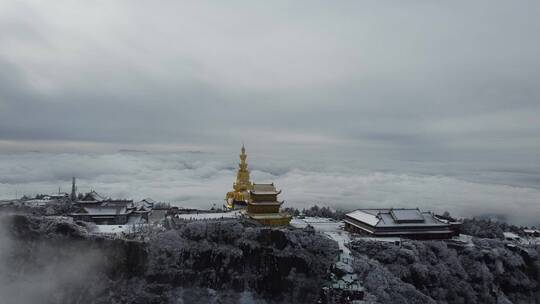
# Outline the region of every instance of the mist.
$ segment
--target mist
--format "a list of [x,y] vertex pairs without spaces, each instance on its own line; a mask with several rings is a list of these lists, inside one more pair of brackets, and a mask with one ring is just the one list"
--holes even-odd
[[[492,166],[480,163],[475,165],[455,162],[431,162],[364,159],[338,158],[317,154],[305,154],[304,158],[289,158],[290,153],[283,155],[252,152],[248,148],[248,161],[253,182],[274,182],[283,192],[279,197],[285,201],[285,205],[302,209],[317,204],[344,209],[390,207],[416,207],[437,212],[448,211],[459,217],[489,216],[516,224],[537,225],[540,214],[538,203],[540,192],[536,185],[540,174],[532,168],[528,170],[498,164]],[[57,192],[59,187],[64,191],[70,191],[72,175],[76,177],[79,192],[95,191],[114,198],[144,199],[148,197],[178,206],[201,208],[219,207],[223,205],[226,192],[233,188],[239,153],[203,152],[156,153],[144,152],[110,153],[34,153],[0,154],[0,166],[7,172],[0,179],[0,192],[4,199],[13,198],[17,192],[18,196]]]
[[0,218],[0,295],[2,295],[2,303],[11,304],[56,303],[88,303],[88,299],[100,294],[106,287],[107,280],[103,273],[107,262],[103,251],[85,243],[64,240],[57,235],[52,234],[52,238],[36,239],[28,233],[21,234],[26,228],[18,230],[20,223],[13,223],[15,218],[3,214]]

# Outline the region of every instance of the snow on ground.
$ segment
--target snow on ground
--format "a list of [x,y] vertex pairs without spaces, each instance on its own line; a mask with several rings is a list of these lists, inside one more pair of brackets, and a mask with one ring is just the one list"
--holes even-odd
[[344,245],[351,241],[349,233],[343,230],[343,222],[335,220],[329,218],[311,217],[306,217],[302,218],[296,217],[291,220],[291,226],[298,228],[304,228],[310,225],[318,232],[323,232],[327,236],[338,243],[340,250],[348,257],[350,257],[350,250]]
[[509,238],[507,236],[505,231],[505,235],[506,241],[515,244],[525,246],[535,246],[535,247],[540,245],[540,237],[529,237],[525,236],[525,237]]
[[[135,216],[130,218],[129,222],[125,225],[96,225],[93,233],[102,234],[118,234],[134,232],[142,226],[140,225],[147,225],[141,217]],[[180,214],[174,216],[179,219],[196,221],[196,220],[219,219],[233,218],[237,218],[241,217],[240,209],[228,212],[202,212],[198,213]],[[152,218],[152,222],[159,222],[159,218],[160,219],[165,216],[165,211],[159,212],[159,214]]]
[[308,226],[308,223],[303,220],[298,218],[294,217],[291,220],[290,225],[296,228],[304,228]]
[[240,210],[233,210],[235,211],[226,212],[204,213],[199,213],[179,214],[174,216],[177,218],[187,220],[199,220],[210,219],[231,218],[237,218],[241,217]]
[[536,245],[534,246],[540,245],[540,237],[525,237],[527,238],[523,238],[523,243],[525,244],[532,245]]
[[395,243],[393,242],[398,242],[402,241],[402,238],[398,237],[356,237],[355,239],[365,240],[369,241],[386,242],[390,242]]
[[459,236],[455,236],[450,240],[455,241],[462,243],[467,245],[465,246],[470,246],[468,247],[474,246],[473,241],[473,237],[470,235],[463,234],[459,234]]
[[338,243],[339,248],[342,252],[340,257],[343,258],[351,258],[350,251],[346,244],[350,243],[351,239],[349,233],[345,231],[325,231],[324,234],[328,236],[330,238]]
[[337,242],[341,250],[349,255],[350,251],[344,246],[351,241],[349,233],[343,230],[343,222],[327,218],[311,217],[306,217],[302,218],[296,217],[291,220],[291,226],[298,228],[304,228],[310,225],[318,232],[323,232],[327,236]]
[[322,233],[331,239],[337,242],[340,250],[339,260],[336,262],[335,266],[346,273],[343,277],[335,281],[333,285],[334,288],[358,290],[363,288],[358,283],[357,275],[354,272],[352,265],[353,259],[350,249],[346,245],[351,242],[351,235],[346,231],[343,230],[344,226],[343,222],[327,218],[311,217],[306,217],[302,218],[296,217],[292,219],[290,224],[294,227],[299,228],[304,228],[310,225],[317,231]]
[[133,225],[96,225],[97,229],[93,232],[95,233],[102,234],[117,234],[126,233],[130,231],[134,228]]
[[504,238],[507,240],[519,240],[520,238],[517,234],[510,232],[503,232]]
[[292,219],[290,224],[294,227],[301,228],[305,228],[308,224],[314,227],[316,231],[322,231],[320,232],[331,231],[338,231],[344,226],[343,222],[327,218],[313,217],[306,217],[302,218],[296,217]]

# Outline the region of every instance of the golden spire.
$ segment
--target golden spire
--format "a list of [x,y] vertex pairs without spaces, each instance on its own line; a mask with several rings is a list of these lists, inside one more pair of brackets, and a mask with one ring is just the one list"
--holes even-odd
[[237,175],[236,182],[234,185],[234,189],[237,191],[245,191],[249,189],[250,189],[251,185],[250,178],[250,174],[248,168],[247,161],[246,163],[247,156],[244,145],[243,143],[241,150],[239,168],[237,172]]
[[248,169],[248,165],[246,161],[247,156],[244,144],[242,144],[240,159],[239,167],[237,171],[236,181],[233,185],[233,191],[227,193],[226,198],[229,208],[234,208],[234,202],[247,202],[249,196],[248,191],[252,189],[252,185],[250,179],[250,173]]

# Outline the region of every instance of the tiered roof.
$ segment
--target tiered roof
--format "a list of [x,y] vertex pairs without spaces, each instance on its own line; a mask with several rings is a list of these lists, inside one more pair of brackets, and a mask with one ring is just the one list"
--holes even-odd
[[278,192],[273,183],[269,184],[259,184],[253,183],[253,189],[250,190],[250,193],[257,195],[279,195],[281,192],[281,190],[279,191]]
[[127,208],[125,207],[127,206],[99,206],[95,207],[85,207],[80,209],[79,212],[72,214],[75,215],[80,215],[82,214],[100,216],[105,216],[110,215],[108,216],[126,215],[132,212],[132,210]]

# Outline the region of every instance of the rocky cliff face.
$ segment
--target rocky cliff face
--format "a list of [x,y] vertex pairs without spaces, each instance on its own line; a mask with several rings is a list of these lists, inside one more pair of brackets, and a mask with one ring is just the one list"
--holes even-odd
[[510,247],[498,240],[474,239],[473,244],[465,246],[438,241],[406,241],[400,246],[389,243],[366,241],[356,241],[352,247],[357,257],[355,268],[364,280],[364,285],[375,301],[384,303],[540,303],[540,250],[536,248],[528,248]]
[[0,293],[3,303],[91,303],[107,294],[116,282],[139,276],[144,273],[147,257],[144,245],[138,242],[91,236],[84,224],[77,225],[67,219],[38,217],[21,215],[13,215],[0,217]]
[[[90,227],[83,223],[74,223],[67,219],[35,216],[12,215],[0,218],[0,303],[29,303],[317,303],[322,285],[328,282],[328,271],[336,261],[338,248],[334,242],[310,230],[274,229],[244,226],[240,221],[216,221],[187,223],[166,231],[151,231],[136,235],[139,240],[119,239],[96,236],[89,232]],[[405,241],[401,245],[363,240],[353,242],[351,249],[355,258],[352,267],[365,291],[364,301],[370,303],[540,303],[540,249],[512,247],[499,240],[475,239],[470,245],[440,241]],[[338,299],[325,299],[326,303],[343,303],[343,296]]]
[[318,235],[298,230],[259,228],[246,228],[236,221],[210,223],[194,222],[186,225],[178,230],[173,230],[160,234],[150,242],[150,266],[147,273],[148,280],[157,284],[167,284],[171,282],[187,283],[191,286],[203,286],[218,290],[231,290],[239,292],[249,290],[268,298],[304,302],[315,301],[326,274],[337,254],[337,249],[334,243]]
[[92,236],[82,222],[78,225],[67,220],[17,215],[2,218],[4,235],[0,239],[1,284],[0,294],[9,296],[8,303],[191,303],[195,302],[206,303],[312,303],[316,301],[329,269],[337,256],[337,244],[310,231],[245,227],[238,221],[188,223],[174,230],[146,234],[145,241],[132,241]]

